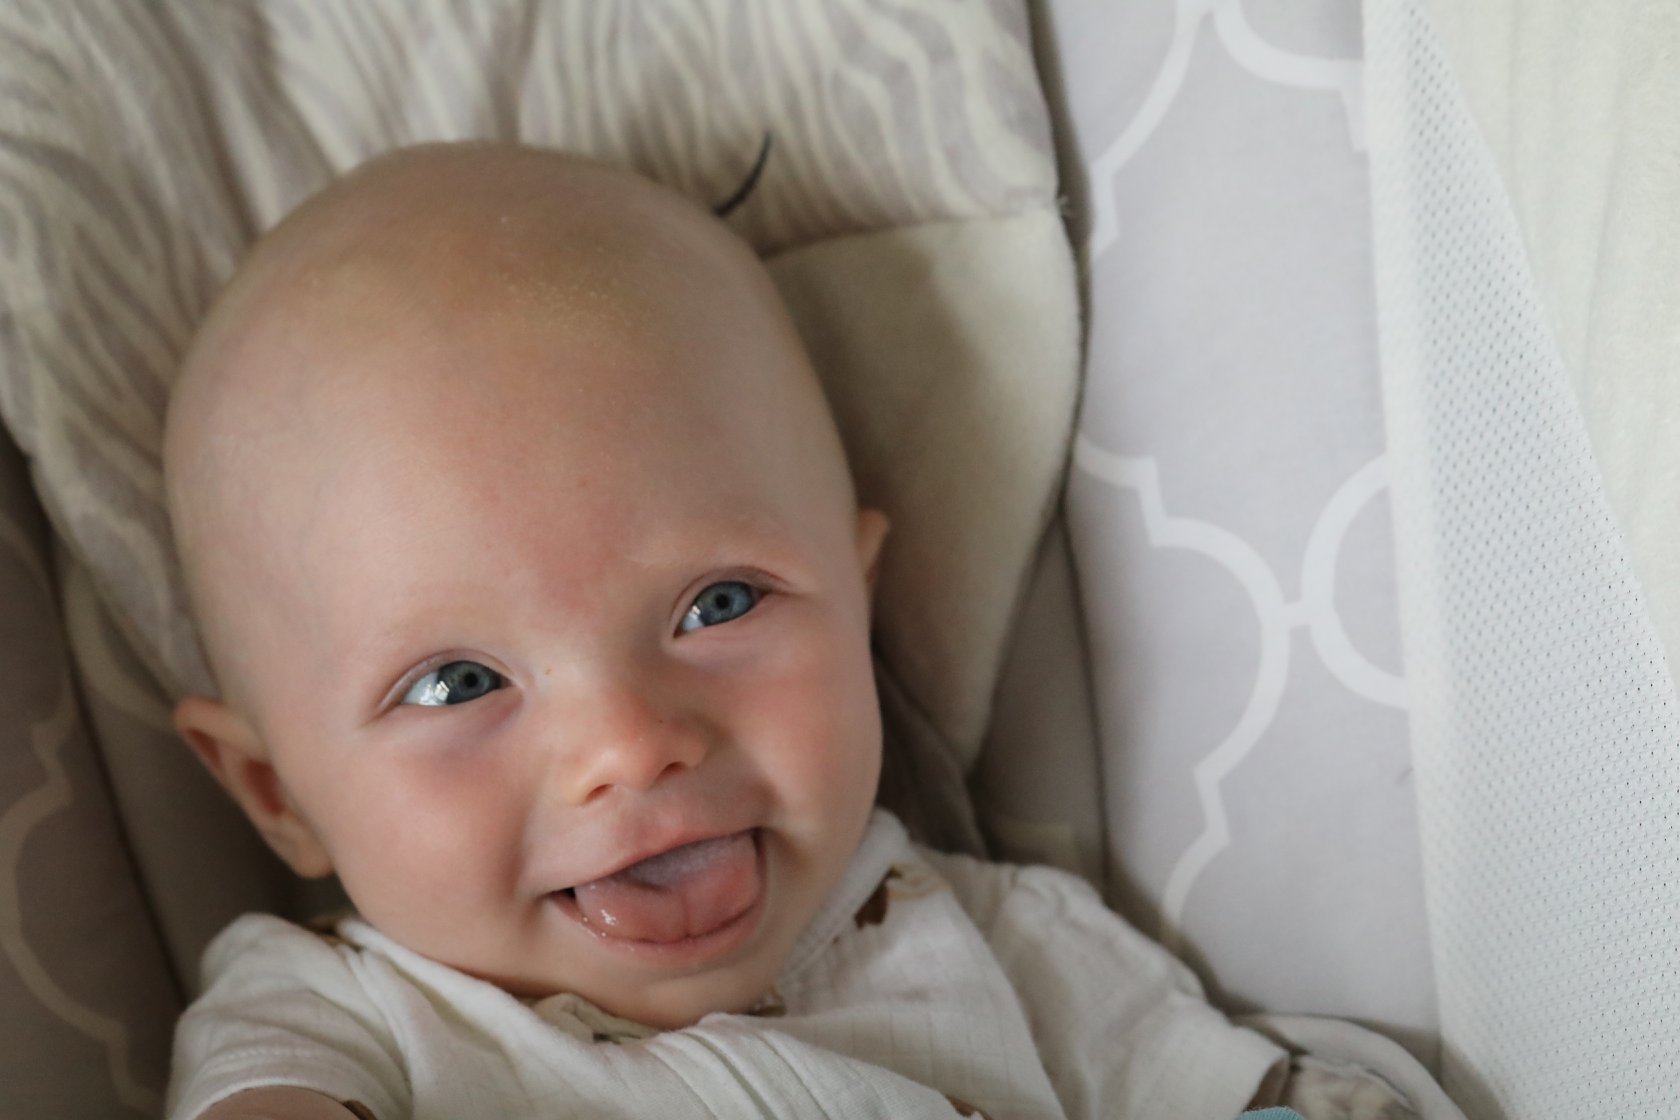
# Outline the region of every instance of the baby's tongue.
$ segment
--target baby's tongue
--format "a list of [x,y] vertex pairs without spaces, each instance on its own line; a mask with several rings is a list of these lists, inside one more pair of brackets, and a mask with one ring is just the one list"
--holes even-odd
[[612,875],[574,887],[575,900],[586,923],[601,934],[614,938],[655,942],[672,942],[711,932],[752,906],[759,889],[756,852],[750,831],[694,843],[643,860]]

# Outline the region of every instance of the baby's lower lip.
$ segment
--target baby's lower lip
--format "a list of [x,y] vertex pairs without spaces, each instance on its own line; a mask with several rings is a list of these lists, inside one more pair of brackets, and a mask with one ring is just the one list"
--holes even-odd
[[747,941],[757,929],[766,904],[767,887],[764,844],[760,829],[752,829],[757,885],[750,904],[711,929],[701,933],[671,941],[654,941],[612,936],[586,922],[571,891],[555,892],[547,897],[560,912],[590,935],[593,943],[606,950],[642,963],[669,967],[694,966],[726,955]]

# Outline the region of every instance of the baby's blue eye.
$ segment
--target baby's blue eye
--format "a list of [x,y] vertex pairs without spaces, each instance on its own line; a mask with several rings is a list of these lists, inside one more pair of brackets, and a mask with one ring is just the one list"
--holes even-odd
[[459,704],[474,700],[505,686],[506,681],[500,674],[479,663],[467,659],[448,663],[426,674],[414,683],[404,695],[401,703],[423,706],[442,706]]
[[734,620],[752,610],[761,597],[759,591],[749,584],[738,581],[721,581],[705,588],[684,615],[679,625],[679,631],[684,633]]

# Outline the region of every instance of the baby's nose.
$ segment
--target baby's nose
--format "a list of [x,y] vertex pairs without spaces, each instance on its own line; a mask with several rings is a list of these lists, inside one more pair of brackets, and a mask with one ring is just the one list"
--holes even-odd
[[627,691],[608,696],[597,696],[589,703],[595,709],[579,721],[557,765],[561,772],[560,787],[568,804],[583,805],[614,791],[644,792],[677,772],[695,767],[705,758],[707,749],[705,732],[693,715],[651,703],[647,698]]

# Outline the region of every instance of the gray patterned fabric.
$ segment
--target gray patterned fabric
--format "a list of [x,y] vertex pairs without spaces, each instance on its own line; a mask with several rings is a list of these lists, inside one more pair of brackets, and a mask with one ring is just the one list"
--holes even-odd
[[[1139,927],[1185,955],[1229,1005],[1353,1017],[1401,1038],[1428,1065],[1437,1060],[1436,1015],[1399,632],[1372,276],[1369,174],[1364,132],[1359,5],[1342,0],[1092,4],[1050,0],[1045,9],[1062,68],[1073,192],[1082,204],[1091,314],[1086,381],[1066,504],[1080,615],[1089,644],[1100,762],[1095,775],[1108,899]],[[1007,790],[1018,830],[1053,855],[1063,794],[1027,802],[998,770],[1023,754],[1007,750],[985,762],[991,786]],[[1011,720],[1041,728],[1052,715],[1042,705]],[[1061,842],[1090,860],[1088,838],[1065,829]]]
[[16,447],[0,433],[0,661],[0,844],[0,1115],[143,1117],[159,1112],[170,1034],[181,1000],[127,850],[71,672],[51,569],[49,535]]

